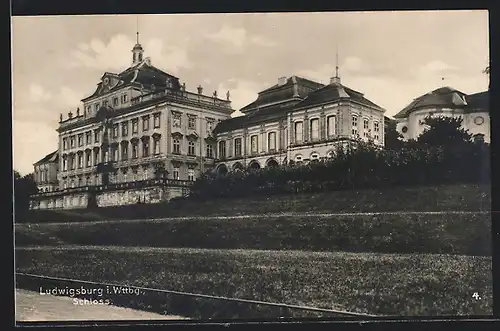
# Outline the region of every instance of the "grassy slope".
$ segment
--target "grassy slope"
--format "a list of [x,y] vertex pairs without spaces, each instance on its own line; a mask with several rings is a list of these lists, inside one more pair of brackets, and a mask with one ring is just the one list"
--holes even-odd
[[[298,251],[212,250],[185,249],[116,248],[105,249],[91,248],[81,248],[73,250],[16,250],[16,271],[63,277],[134,285],[199,293],[321,307],[376,314],[411,315],[472,315],[492,314],[492,293],[491,258],[438,255],[410,255],[302,252]],[[479,292],[483,300],[475,301],[470,296],[475,292]]]
[[380,190],[359,190],[339,191],[311,194],[265,196],[240,199],[227,199],[200,201],[191,201],[174,203],[150,204],[101,208],[91,212],[87,210],[73,211],[32,211],[27,218],[19,221],[37,222],[48,221],[81,221],[101,219],[129,219],[179,216],[240,215],[260,213],[287,212],[340,212],[403,211],[433,211],[456,210],[473,211],[490,209],[490,187],[486,185],[447,185],[430,187],[398,187]]
[[375,217],[368,215],[318,217],[314,216],[268,217],[263,216],[241,219],[194,218],[159,221],[149,221],[97,223],[16,224],[15,237],[16,246],[41,245],[109,245],[132,246],[250,249],[374,252],[389,253],[436,253],[478,255],[491,255],[491,219],[489,214],[416,215],[408,214],[381,214]]

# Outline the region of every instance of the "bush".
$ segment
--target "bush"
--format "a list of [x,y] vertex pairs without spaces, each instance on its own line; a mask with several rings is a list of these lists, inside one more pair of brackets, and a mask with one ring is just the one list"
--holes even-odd
[[489,145],[481,143],[462,143],[457,145],[435,146],[421,146],[417,144],[407,144],[405,148],[381,150],[368,143],[360,143],[356,149],[339,149],[335,158],[321,162],[312,162],[308,164],[292,163],[284,167],[271,169],[266,168],[250,172],[231,172],[224,176],[220,176],[210,173],[197,180],[191,190],[190,199],[201,200],[217,197],[241,197],[253,195],[288,193],[316,192],[349,189],[360,189],[389,187],[399,185],[430,185],[464,183],[488,183],[490,179],[489,158]]

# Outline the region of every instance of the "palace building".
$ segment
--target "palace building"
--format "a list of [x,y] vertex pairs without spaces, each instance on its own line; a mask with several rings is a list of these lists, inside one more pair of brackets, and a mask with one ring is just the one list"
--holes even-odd
[[338,147],[354,144],[360,141],[370,141],[383,148],[386,121],[385,110],[364,97],[363,93],[354,90],[342,84],[337,72],[327,85],[296,76],[278,78],[278,83],[260,92],[256,100],[240,110],[244,116],[231,118],[232,110],[228,92],[225,100],[218,98],[216,92],[211,96],[202,95],[203,89],[199,85],[197,93],[188,92],[178,78],[153,66],[149,58],[143,58],[143,49],[138,40],[133,49],[132,66],[120,73],[104,72],[93,94],[83,99],[83,111],[70,112],[66,118],[60,115],[58,149],[35,164],[35,178],[39,188],[38,194],[32,196],[31,209],[65,209],[158,202],[185,195],[196,178],[206,171],[215,171],[222,176],[230,171],[274,167],[293,162],[300,163],[333,158]]
[[363,94],[341,84],[337,69],[337,75],[331,78],[330,84],[325,85],[296,76],[279,78],[277,84],[259,93],[256,100],[240,110],[246,115],[222,121],[215,129],[218,156],[216,170],[221,174],[240,169],[256,169],[276,166],[292,162],[300,163],[326,159],[334,157],[338,146],[345,146],[358,141],[370,141],[379,146],[384,146],[385,110],[364,97]]
[[396,130],[401,133],[405,140],[412,139],[416,139],[421,135],[425,128],[424,119],[428,116],[445,116],[449,117],[462,118],[462,127],[474,135],[474,138],[483,140],[489,144],[490,140],[489,91],[487,91],[468,95],[450,87],[442,87],[416,98],[406,107],[394,116],[397,122]]
[[201,85],[195,94],[186,90],[185,84],[181,84],[178,78],[153,66],[150,58],[143,58],[144,51],[138,40],[132,51],[132,65],[120,73],[107,72],[103,74],[94,92],[82,100],[83,110],[77,109],[75,115],[70,111],[65,119],[61,113],[58,130],[59,140],[58,149],[34,164],[35,178],[40,192],[32,196],[31,209],[72,208],[83,208],[91,205],[104,206],[128,204],[140,202],[149,203],[165,200],[185,194],[195,179],[201,173],[215,166],[215,138],[211,133],[219,122],[229,118],[232,111],[228,93],[226,100],[217,97],[216,91],[212,96],[204,95]]

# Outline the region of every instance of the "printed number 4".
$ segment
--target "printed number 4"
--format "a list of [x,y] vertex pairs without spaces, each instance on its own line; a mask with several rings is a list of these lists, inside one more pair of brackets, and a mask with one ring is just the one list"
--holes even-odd
[[481,298],[477,292],[473,292],[475,293],[471,296],[476,300],[482,299]]

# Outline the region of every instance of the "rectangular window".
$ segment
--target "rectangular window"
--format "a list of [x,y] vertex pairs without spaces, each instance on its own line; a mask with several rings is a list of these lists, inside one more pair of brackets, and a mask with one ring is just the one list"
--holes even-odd
[[295,141],[296,143],[300,143],[303,142],[303,122],[296,122],[295,125]]
[[274,132],[270,132],[268,135],[268,149],[269,151],[273,151],[276,150],[276,133]]
[[180,128],[182,123],[181,122],[181,115],[179,114],[174,114],[173,121],[173,127]]
[[378,122],[374,122],[374,140],[379,140],[379,133],[380,131],[379,124]]
[[211,120],[207,119],[207,124],[206,122],[207,129],[207,133],[211,134],[213,130],[213,120]]
[[137,134],[138,132],[138,119],[134,119],[133,121],[132,119],[132,134]]
[[128,121],[126,121],[122,123],[122,137],[126,137],[128,134]]
[[90,115],[92,107],[91,106],[87,106],[87,116]]
[[119,105],[119,101],[118,97],[114,97],[113,100],[113,104],[115,107]]
[[258,137],[257,135],[253,135],[252,137],[251,135],[251,153],[258,153]]
[[220,141],[219,144],[219,158],[221,159],[226,157],[226,142],[224,141]]
[[188,117],[188,129],[195,130],[196,128],[196,118],[194,117]]
[[83,168],[83,156],[84,155],[80,154],[78,156],[78,168]]
[[178,154],[180,154],[180,140],[178,139],[173,139],[173,153]]
[[97,112],[99,109],[100,105],[101,104],[97,103],[95,105],[95,111]]
[[128,99],[128,98],[127,94],[123,94],[122,97],[122,104],[125,103],[127,103]]
[[143,131],[148,131],[149,129],[149,116],[146,116],[142,118],[143,124]]
[[108,105],[108,100],[105,100],[103,103],[103,104],[106,108]]
[[188,155],[194,156],[195,154],[195,145],[194,141],[189,141],[188,144]]
[[113,153],[114,157],[113,156],[113,161],[118,161],[119,159],[119,151],[118,147],[116,147],[113,149]]
[[207,144],[206,149],[206,157],[209,158],[213,158],[213,146],[211,144]]
[[88,145],[92,144],[91,143],[92,134],[91,131],[87,131],[89,132],[86,132],[86,144]]
[[71,170],[74,170],[76,166],[76,156],[74,155],[72,155],[71,160]]
[[179,180],[179,169],[178,167],[174,167],[173,170],[173,179],[175,180]]
[[352,118],[352,135],[357,135],[358,129],[358,117],[355,115],[353,115]]
[[160,124],[161,114],[159,113],[155,114],[154,115],[154,128],[160,128]]
[[83,146],[83,134],[78,134],[78,145],[79,147]]
[[100,131],[101,130],[98,129],[94,130],[94,141],[95,143],[99,143],[100,139]]
[[68,149],[68,140],[67,138],[63,138],[63,149],[66,150]]
[[76,137],[72,136],[70,138],[70,147],[73,148],[75,147],[75,138]]
[[335,136],[336,132],[336,116],[329,116],[327,119],[327,127],[328,137],[330,137]]
[[68,160],[65,158],[63,158],[63,171],[67,171],[68,169]]
[[188,169],[188,180],[190,181],[194,181],[195,179],[194,169]]
[[149,156],[149,141],[145,140],[144,142],[143,140],[143,157],[145,157]]
[[311,119],[310,122],[310,126],[311,134],[310,136],[312,141],[320,139],[319,138],[319,119]]
[[86,154],[86,167],[90,167],[91,165],[91,154],[92,153],[88,152]]
[[138,157],[138,146],[137,144],[133,144],[132,147],[132,158],[134,158],[134,159]]
[[153,142],[154,144],[154,153],[155,155],[160,154],[160,140],[155,139]]
[[235,154],[235,156],[241,156],[242,154],[242,139],[240,138],[236,138],[234,142]]
[[127,160],[128,158],[128,145],[124,144],[122,146],[122,160]]
[[113,138],[118,138],[119,125],[118,124],[114,124],[113,127]]
[[368,119],[364,119],[363,123],[364,129],[364,130],[368,130],[369,128],[369,121]]
[[99,162],[99,154],[100,156],[99,150],[94,150],[94,164],[98,164]]

